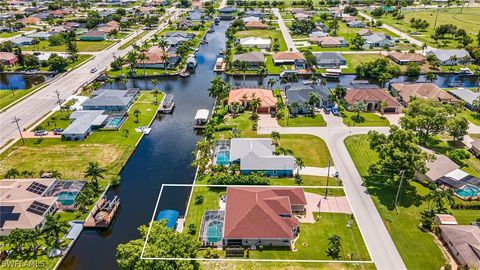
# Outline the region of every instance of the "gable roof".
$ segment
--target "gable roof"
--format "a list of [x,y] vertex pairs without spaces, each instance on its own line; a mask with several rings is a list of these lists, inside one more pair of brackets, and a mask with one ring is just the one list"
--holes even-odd
[[388,106],[395,107],[402,107],[402,105],[392,96],[384,90],[379,88],[367,89],[369,88],[362,88],[360,89],[354,89],[348,90],[345,99],[349,104],[353,104],[359,101],[386,102]]
[[480,229],[478,226],[470,225],[439,225],[442,232],[442,236],[448,240],[458,253],[457,257],[461,257],[466,263],[470,268],[480,268]]
[[316,58],[317,64],[326,64],[337,63],[341,61],[346,61],[344,57],[339,53],[331,52],[325,52],[321,53],[318,53],[314,54]]
[[100,126],[105,122],[109,115],[104,115],[105,110],[82,110],[78,111],[73,111],[69,118],[74,120],[61,134],[78,135],[84,135],[90,130],[92,126]]
[[425,57],[419,54],[413,53],[394,52],[390,52],[392,53],[389,53],[389,57],[393,58],[399,61],[407,61],[420,62],[425,61]]
[[165,54],[167,54],[168,58],[167,60],[176,56],[175,54],[167,52],[164,52],[163,49],[157,46],[153,46],[149,48],[149,49],[145,54],[146,58],[143,62],[143,60],[137,60],[138,65],[139,64],[155,64],[162,63],[166,62],[162,59]]
[[139,90],[137,89],[130,89],[126,90],[98,90],[94,92],[91,98],[82,103],[82,107],[91,106],[127,106],[135,98],[136,94]]
[[[439,179],[460,168],[460,166],[458,165],[447,157],[448,156],[442,155],[434,154],[434,159],[428,160],[426,163],[427,171],[425,174],[431,181],[435,181]],[[430,153],[432,152],[430,151],[426,151]]]
[[[293,239],[294,236],[291,230],[298,226],[298,219],[292,215],[291,205],[306,205],[306,199],[302,188],[271,188],[249,187],[227,187],[227,200],[225,214],[225,221],[223,237],[227,239]],[[280,214],[284,214],[283,218]]]
[[437,85],[430,83],[415,83],[411,84],[399,83],[392,83],[391,87],[397,91],[404,101],[409,101],[411,97],[415,97],[425,99],[431,99],[435,101],[441,101],[445,100],[456,103],[457,99],[441,89]]
[[106,32],[97,30],[93,30],[89,31],[83,34],[81,37],[104,37],[106,36]]
[[244,37],[246,38],[241,38],[239,39],[239,43],[242,45],[270,45],[272,40],[263,38],[255,37]]
[[268,25],[265,24],[260,21],[256,21],[250,20],[252,21],[247,21],[245,24],[246,27],[249,28],[247,27],[256,28],[268,28]]

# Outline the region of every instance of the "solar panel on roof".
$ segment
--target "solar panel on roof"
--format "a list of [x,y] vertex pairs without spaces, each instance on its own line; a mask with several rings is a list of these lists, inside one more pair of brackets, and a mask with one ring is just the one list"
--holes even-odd
[[50,206],[37,201],[34,201],[29,207],[26,211],[39,215],[43,215],[48,209],[49,207]]
[[26,190],[36,194],[40,195],[46,190],[47,186],[39,183],[37,182],[33,182]]
[[6,221],[15,221],[19,219],[20,215],[20,213],[13,213],[14,206],[0,206],[0,228],[4,228],[3,227]]

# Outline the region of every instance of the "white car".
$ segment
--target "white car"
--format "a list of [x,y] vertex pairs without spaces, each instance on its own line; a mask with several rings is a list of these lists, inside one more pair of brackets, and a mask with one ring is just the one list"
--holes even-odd
[[45,130],[38,130],[34,132],[34,135],[37,136],[44,136],[48,135],[48,132]]
[[95,68],[93,68],[89,71],[92,73],[93,73],[97,72],[97,69]]

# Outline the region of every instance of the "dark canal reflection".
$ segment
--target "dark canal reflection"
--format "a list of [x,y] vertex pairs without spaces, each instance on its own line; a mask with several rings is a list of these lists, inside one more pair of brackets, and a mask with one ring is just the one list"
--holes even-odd
[[34,86],[45,82],[48,78],[47,76],[39,75],[21,74],[15,73],[17,74],[9,73],[0,73],[0,90],[21,90],[28,89]]

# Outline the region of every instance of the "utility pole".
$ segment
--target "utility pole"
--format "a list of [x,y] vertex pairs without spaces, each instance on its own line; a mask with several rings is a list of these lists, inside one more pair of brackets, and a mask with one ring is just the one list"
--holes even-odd
[[330,173],[330,159],[328,159],[327,177],[326,187],[325,192],[325,197],[323,198],[327,199],[328,191],[328,185]]
[[436,16],[434,26],[434,31],[436,28],[438,18],[439,8],[437,5],[437,9]]
[[398,198],[400,193],[401,187],[403,183],[404,176],[405,170],[402,170],[401,173],[401,177],[400,181],[397,191],[397,193],[395,198],[395,202],[394,205],[398,216],[398,208],[397,210]]
[[23,135],[22,133],[18,122],[21,120],[15,116],[12,122],[10,123],[16,123],[17,127],[19,133],[23,144],[25,144],[25,139],[24,141]]
[[59,106],[61,105],[61,101],[59,91],[57,90],[55,90],[57,97],[57,102]]

